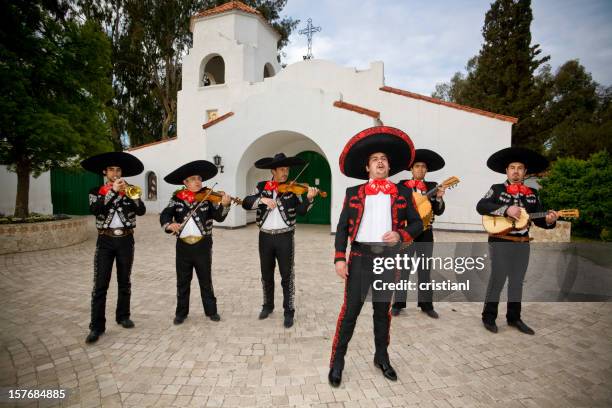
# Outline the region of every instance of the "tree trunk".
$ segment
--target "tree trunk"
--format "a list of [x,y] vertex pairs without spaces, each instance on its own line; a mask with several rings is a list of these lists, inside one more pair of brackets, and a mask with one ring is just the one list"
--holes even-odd
[[26,218],[29,214],[29,194],[30,178],[31,168],[29,163],[25,161],[18,161],[16,171],[18,180],[17,185],[17,190],[14,216],[20,218]]
[[173,112],[169,112],[167,111],[164,119],[162,125],[162,134],[161,139],[163,140],[167,140],[168,138],[168,133],[174,117]]

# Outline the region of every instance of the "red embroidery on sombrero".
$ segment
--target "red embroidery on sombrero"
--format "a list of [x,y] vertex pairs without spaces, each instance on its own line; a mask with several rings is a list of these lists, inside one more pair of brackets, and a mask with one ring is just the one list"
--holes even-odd
[[376,126],[364,130],[351,138],[344,148],[339,158],[340,169],[344,174],[344,164],[347,153],[358,141],[373,134],[382,133],[388,133],[396,136],[407,142],[410,147],[411,153],[411,161],[408,165],[409,168],[415,158],[415,151],[413,142],[407,134],[399,129],[387,126]]

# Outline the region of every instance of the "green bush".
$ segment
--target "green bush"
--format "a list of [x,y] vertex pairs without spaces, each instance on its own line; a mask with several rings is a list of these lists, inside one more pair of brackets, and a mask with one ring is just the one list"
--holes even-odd
[[552,165],[548,175],[539,181],[542,186],[540,196],[545,208],[560,209],[578,208],[580,212],[580,218],[572,221],[572,231],[575,235],[608,241],[612,240],[611,232],[612,228],[612,158],[607,151],[602,151],[592,155],[588,160],[582,160],[571,158],[560,158]]

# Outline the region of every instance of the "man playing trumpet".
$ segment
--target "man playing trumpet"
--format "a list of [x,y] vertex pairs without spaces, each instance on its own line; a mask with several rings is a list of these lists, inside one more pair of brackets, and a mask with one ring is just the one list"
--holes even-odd
[[130,318],[131,283],[130,278],[134,255],[134,242],[133,231],[136,225],[136,216],[145,215],[146,208],[140,197],[139,188],[130,185],[122,178],[140,174],[144,169],[143,164],[135,157],[125,152],[110,152],[91,157],[81,162],[82,167],[92,172],[105,175],[107,181],[103,186],[92,189],[89,194],[89,205],[91,213],[95,215],[98,234],[94,259],[94,285],[92,293],[90,332],[86,339],[86,343],[95,343],[105,331],[105,312],[106,298],[111,276],[113,262],[116,261],[118,289],[118,294],[115,321],[124,328],[133,328],[134,324]]

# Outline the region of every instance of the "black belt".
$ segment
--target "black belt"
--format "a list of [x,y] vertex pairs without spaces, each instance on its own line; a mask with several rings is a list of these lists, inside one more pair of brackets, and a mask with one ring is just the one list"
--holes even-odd
[[383,243],[378,243],[366,244],[355,241],[351,245],[351,249],[361,253],[364,255],[369,255],[376,256],[387,255],[393,253],[397,251],[399,247],[395,244],[391,245]]
[[133,228],[109,228],[107,229],[99,229],[98,231],[99,235],[104,235],[115,238],[121,237],[133,234]]

